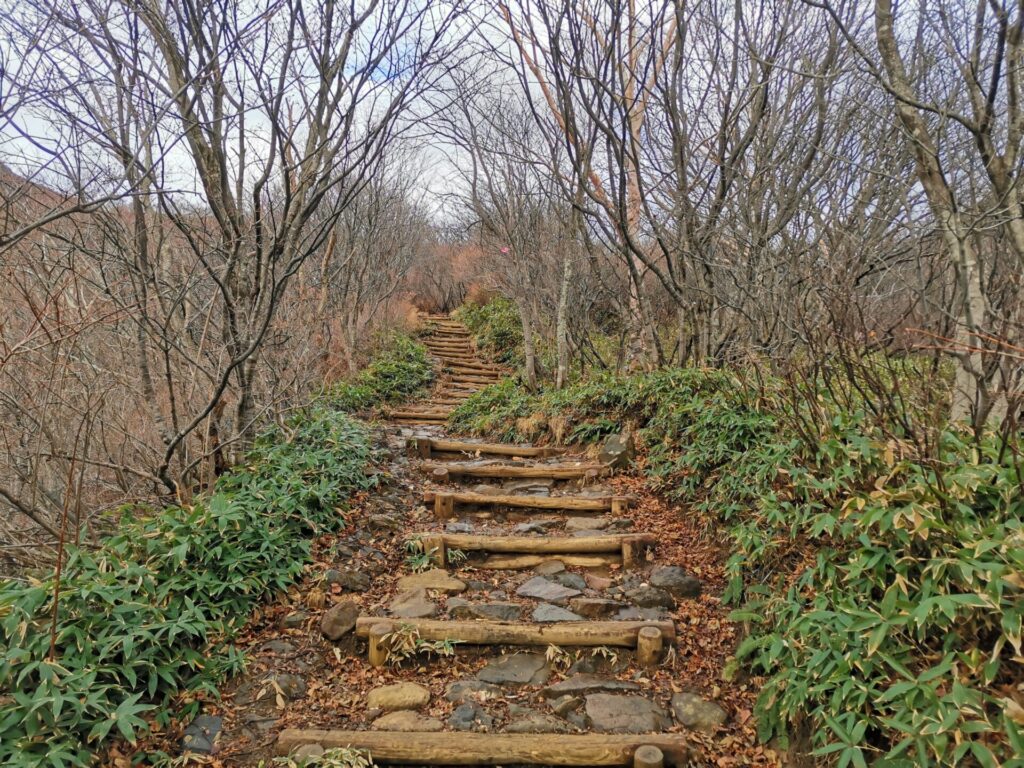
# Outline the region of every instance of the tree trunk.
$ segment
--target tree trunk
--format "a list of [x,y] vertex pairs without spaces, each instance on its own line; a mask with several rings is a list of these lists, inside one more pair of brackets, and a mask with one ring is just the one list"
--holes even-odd
[[516,301],[520,316],[524,341],[524,372],[528,388],[532,391],[537,389],[536,355],[531,314],[525,301]]
[[556,373],[556,388],[561,389],[567,384],[569,368],[569,347],[567,314],[568,310],[568,295],[572,277],[572,256],[567,252],[563,257],[563,266],[556,320],[557,368]]

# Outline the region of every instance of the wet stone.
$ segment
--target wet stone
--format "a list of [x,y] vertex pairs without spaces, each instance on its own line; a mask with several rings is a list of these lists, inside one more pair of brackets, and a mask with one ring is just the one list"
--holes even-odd
[[478,705],[474,702],[466,702],[455,708],[449,718],[448,723],[453,730],[460,731],[470,731],[489,730],[493,725],[493,718]]
[[213,754],[216,750],[216,740],[222,726],[222,720],[221,716],[205,715],[200,715],[186,728],[180,743],[181,751],[202,754]]
[[551,671],[546,659],[542,654],[534,653],[516,653],[511,655],[504,655],[490,662],[478,673],[477,678],[482,681],[495,684],[540,685],[547,681]]

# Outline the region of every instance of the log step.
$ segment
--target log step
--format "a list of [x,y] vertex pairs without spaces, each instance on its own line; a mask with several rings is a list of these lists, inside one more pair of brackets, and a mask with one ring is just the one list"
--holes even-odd
[[630,497],[596,497],[509,495],[494,495],[469,492],[449,492],[437,491],[424,493],[424,503],[434,503],[436,513],[441,506],[444,520],[453,515],[447,510],[453,510],[455,503],[501,506],[530,509],[583,511],[609,511],[617,515],[623,514],[629,505]]
[[584,621],[541,623],[520,623],[480,620],[397,619],[375,616],[362,616],[357,618],[355,632],[358,637],[369,638],[369,661],[371,666],[379,667],[388,663],[387,635],[397,630],[416,631],[420,639],[430,641],[446,640],[452,642],[473,645],[561,646],[590,647],[610,646],[636,648],[639,662],[646,667],[657,663],[665,646],[675,641],[676,633],[674,621]]
[[407,444],[410,448],[415,449],[422,458],[429,459],[433,452],[454,453],[486,454],[519,457],[547,457],[565,454],[567,449],[563,447],[540,447],[505,444],[476,443],[472,442],[425,438],[412,438]]
[[534,478],[573,479],[593,475],[597,476],[610,473],[610,468],[601,464],[582,464],[574,466],[560,465],[535,465],[517,466],[497,464],[493,465],[476,465],[453,463],[425,463],[423,467],[424,471],[432,472],[437,469],[446,470],[448,475],[456,477],[509,478]]
[[534,567],[544,561],[557,558],[569,565],[588,567],[621,564],[623,568],[632,569],[642,563],[644,551],[655,547],[655,537],[648,534],[611,534],[587,537],[527,536],[492,536],[467,534],[423,533],[418,536],[434,563],[441,568],[448,566],[447,550],[478,551],[515,555],[511,557],[490,558],[482,567],[494,570],[499,569],[513,570]]
[[628,735],[608,734],[507,734],[448,732],[408,732],[283,729],[276,739],[275,752],[283,756],[304,745],[318,745],[325,749],[349,747],[367,752],[372,761],[379,764],[461,766],[530,765],[575,766],[619,766],[641,768],[681,767],[690,763],[692,751],[685,735],[677,733]]

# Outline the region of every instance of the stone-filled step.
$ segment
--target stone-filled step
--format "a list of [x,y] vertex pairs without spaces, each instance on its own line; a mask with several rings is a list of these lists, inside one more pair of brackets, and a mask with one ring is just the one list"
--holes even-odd
[[460,453],[509,456],[529,458],[538,457],[546,458],[565,454],[567,449],[563,447],[540,447],[503,444],[496,444],[429,438],[410,438],[407,442],[407,448],[423,459],[430,459],[434,453]]
[[569,465],[571,464],[478,464],[425,462],[422,467],[422,471],[433,474],[436,479],[442,475],[437,472],[441,469],[448,478],[473,477],[495,479],[542,479],[565,480],[589,477],[598,477],[611,474],[610,468],[605,465],[594,463]]
[[621,516],[629,507],[631,500],[628,496],[591,497],[571,496],[550,496],[495,494],[486,494],[467,491],[439,491],[426,491],[423,496],[424,504],[433,504],[436,518],[440,520],[447,520],[455,515],[455,504],[468,504],[480,506],[512,507],[523,509],[587,512],[602,512],[609,511],[616,516]]
[[419,538],[437,566],[447,567],[447,550],[480,551],[512,556],[491,558],[481,563],[474,563],[475,567],[494,570],[499,569],[515,570],[535,567],[546,560],[557,559],[567,565],[589,567],[618,565],[626,569],[636,568],[643,561],[646,550],[654,548],[656,539],[653,535],[636,533],[630,534],[609,534],[583,537],[525,536],[500,536],[446,533],[422,533]]

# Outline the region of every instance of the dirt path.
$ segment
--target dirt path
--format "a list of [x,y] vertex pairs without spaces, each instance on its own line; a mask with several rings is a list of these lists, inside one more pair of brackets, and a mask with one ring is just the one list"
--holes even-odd
[[367,748],[378,764],[773,765],[775,755],[756,746],[750,714],[752,689],[721,677],[737,634],[719,601],[724,555],[701,523],[647,493],[638,479],[617,474],[616,465],[628,463],[613,444],[600,458],[576,455],[559,448],[468,443],[446,436],[443,426],[452,407],[502,374],[477,356],[466,329],[446,317],[433,317],[426,343],[444,371],[429,400],[391,412],[385,433],[391,476],[386,489],[358,501],[347,530],[314,542],[314,565],[303,585],[253,619],[239,643],[252,658],[247,674],[224,691],[222,702],[205,707],[224,716],[212,764],[253,767],[277,754],[315,755],[333,747]]

